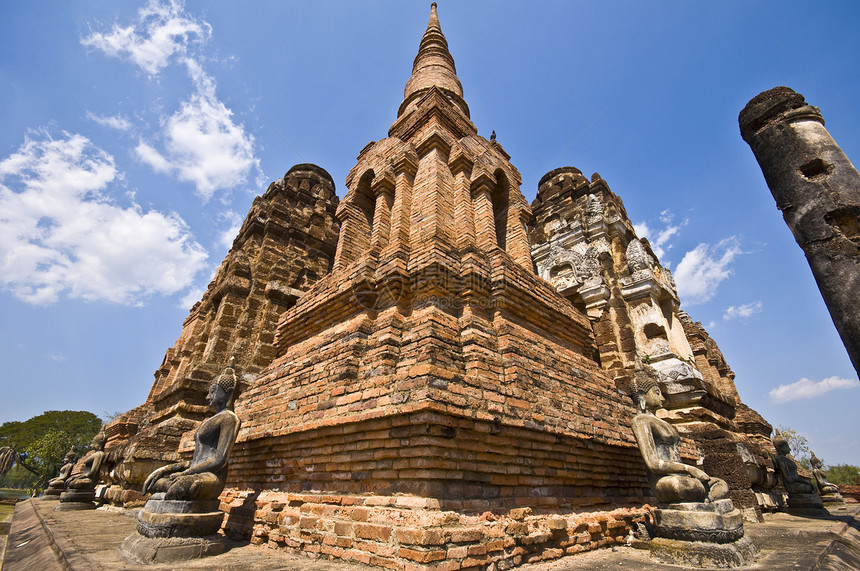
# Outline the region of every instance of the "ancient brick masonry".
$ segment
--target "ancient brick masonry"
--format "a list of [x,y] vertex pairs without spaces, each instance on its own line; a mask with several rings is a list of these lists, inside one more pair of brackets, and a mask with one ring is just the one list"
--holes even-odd
[[[244,377],[234,410],[242,422],[222,500],[225,533],[259,543],[398,569],[505,568],[620,543],[647,517],[651,494],[630,425],[634,409],[625,389],[637,362],[646,361],[661,372],[670,403],[668,417],[686,437],[681,450],[687,461],[721,459],[712,475],[763,468],[767,453],[756,454],[769,425],[740,402],[731,371],[705,330],[681,311],[671,273],[660,265],[646,240],[638,240],[621,201],[597,174],[589,182],[577,168],[563,167],[545,175],[531,208],[520,191],[521,177],[500,143],[477,135],[434,5],[389,136],[364,147],[346,180],[347,194],[338,205],[332,181],[320,167],[299,164],[258,199],[204,299],[193,309],[174,348],[169,349],[146,403],[112,423],[114,449],[125,454],[115,501],[123,502],[151,468],[190,453],[188,438],[201,415],[206,384],[232,356]],[[739,484],[741,505],[754,506],[748,477]],[[737,444],[755,449],[742,459]]]
[[[750,436],[733,420],[741,404],[732,373],[717,345],[702,326],[680,309],[673,276],[661,266],[646,239],[638,239],[621,200],[596,172],[589,180],[574,166],[552,170],[543,177],[534,203],[529,239],[538,273],[590,318],[597,345],[595,358],[615,381],[620,391],[625,389],[638,361],[652,366],[661,373],[667,402],[665,418],[689,439],[687,453],[701,460],[706,471],[729,482],[735,505],[755,511],[759,509],[753,487],[767,487],[760,476],[772,470],[772,444],[757,437],[761,427],[750,425]],[[758,414],[744,406],[744,412],[751,425]]]
[[625,542],[630,529],[645,520],[641,510],[619,508],[608,512],[552,515],[538,512],[530,507],[514,508],[501,515],[488,510],[492,502],[483,501],[459,502],[407,496],[381,496],[329,495],[271,492],[264,492],[254,498],[255,510],[242,509],[249,498],[240,493],[229,493],[223,502],[232,508],[224,527],[229,532],[234,526],[240,530],[253,526],[252,543],[275,547],[286,547],[317,555],[328,556],[387,568],[416,570],[423,569],[446,570],[484,568],[493,563],[497,569],[508,569],[522,563],[546,560]]
[[199,421],[210,413],[205,399],[209,384],[232,356],[238,370],[250,379],[270,363],[275,356],[274,333],[279,317],[307,289],[331,269],[339,225],[334,215],[338,202],[330,175],[318,166],[305,164],[293,167],[284,177],[272,183],[264,195],[256,198],[232,246],[201,300],[191,309],[178,340],[166,353],[146,402],[112,422],[107,428],[112,459],[118,465],[115,475],[117,501],[129,501],[154,467],[177,461],[181,436],[191,434]]
[[[347,178],[348,192],[336,211],[341,224],[333,271],[307,291],[282,317],[275,337],[279,356],[237,400],[235,411],[244,420],[231,466],[227,532],[315,552],[339,542],[352,545],[339,556],[382,557],[376,562],[400,569],[419,565],[447,568],[463,565],[470,550],[484,562],[523,559],[514,534],[485,518],[473,540],[457,539],[460,529],[485,511],[503,520],[522,506],[536,510],[534,529],[543,529],[553,517],[575,521],[581,510],[597,520],[625,522],[593,528],[587,539],[578,526],[556,523],[558,540],[537,555],[544,558],[620,540],[648,500],[648,488],[629,425],[633,407],[594,359],[597,350],[588,318],[535,273],[525,230],[531,212],[519,189],[520,176],[499,143],[480,137],[471,121],[434,8],[397,116],[387,138],[367,145]],[[295,519],[267,516],[269,493],[286,505],[301,503],[326,515]],[[410,542],[410,533],[421,533],[421,509],[445,549]],[[353,506],[375,506],[367,516],[387,521],[383,529],[354,527]],[[599,513],[630,509],[620,520]]]

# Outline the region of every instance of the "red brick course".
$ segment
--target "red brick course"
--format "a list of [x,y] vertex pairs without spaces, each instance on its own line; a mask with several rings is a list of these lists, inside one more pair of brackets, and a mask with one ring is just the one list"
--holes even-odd
[[[592,317],[536,274],[525,226],[533,212],[520,191],[521,176],[500,144],[477,135],[435,15],[435,4],[403,105],[386,138],[366,145],[346,179],[347,193],[339,205],[316,166],[273,186],[255,205],[209,292],[188,318],[176,348],[169,350],[146,405],[111,425],[119,440],[131,432],[134,419],[149,420],[156,436],[172,430],[159,458],[191,455],[191,433],[204,412],[205,385],[232,355],[245,375],[234,408],[243,423],[232,453],[226,490],[222,495],[226,534],[259,544],[401,570],[501,569],[622,543],[632,528],[646,519],[652,497],[629,423],[635,412],[623,388],[639,349],[629,310],[617,278],[628,273],[625,241],[618,234],[596,261],[602,275],[613,276],[604,315]],[[589,183],[579,173],[574,190],[560,180],[543,185],[538,198],[587,208],[586,188],[604,195],[618,233],[634,235],[621,202],[598,176]],[[696,444],[683,440],[682,456],[697,457]],[[731,383],[727,368],[717,364],[712,374]],[[280,248],[279,236],[296,248]]]
[[[455,500],[450,506],[445,502],[423,506],[403,506],[405,496],[348,496],[279,492],[244,492],[233,489],[222,494],[222,507],[227,513],[224,529],[228,535],[251,539],[252,543],[278,548],[288,548],[311,555],[323,555],[399,570],[458,570],[495,564],[497,569],[507,569],[526,562],[547,561],[571,554],[623,543],[631,529],[648,518],[648,507],[577,513],[555,509],[551,511],[527,508],[484,510],[464,510]],[[256,509],[248,509],[250,497]],[[421,498],[409,498],[421,504]]]

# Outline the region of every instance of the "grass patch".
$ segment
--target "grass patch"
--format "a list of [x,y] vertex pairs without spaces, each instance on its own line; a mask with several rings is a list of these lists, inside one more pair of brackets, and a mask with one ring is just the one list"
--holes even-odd
[[0,504],[0,522],[5,521],[11,517],[14,510],[14,505],[10,505]]

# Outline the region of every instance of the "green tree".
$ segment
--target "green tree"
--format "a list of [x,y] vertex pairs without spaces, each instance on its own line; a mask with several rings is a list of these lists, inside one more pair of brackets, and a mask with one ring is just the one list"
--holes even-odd
[[19,489],[31,489],[36,488],[39,478],[35,475],[18,465],[14,465],[4,476],[0,476],[0,489],[6,488]]
[[860,467],[854,465],[844,464],[831,466],[824,471],[829,482],[839,485],[860,485]]
[[811,456],[809,448],[809,443],[807,438],[798,432],[785,426],[779,426],[778,431],[787,441],[791,449],[791,454],[804,469],[811,471],[812,469],[810,461]]
[[14,421],[0,425],[0,476],[4,476],[15,466],[26,469],[36,478],[36,486],[44,487],[48,480],[58,474],[64,455],[73,446],[77,454],[81,454],[101,427],[102,422],[95,414],[84,411],[48,411],[42,414],[22,422]]

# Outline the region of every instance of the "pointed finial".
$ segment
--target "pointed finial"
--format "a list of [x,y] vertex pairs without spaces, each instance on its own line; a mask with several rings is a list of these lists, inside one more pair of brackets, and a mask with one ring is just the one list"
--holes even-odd
[[493,141],[497,140],[496,139],[496,132],[493,130],[491,134],[490,140]]
[[459,107],[468,116],[468,107],[463,99],[463,93],[462,86],[457,76],[454,61],[448,49],[447,41],[441,30],[435,1],[431,6],[431,12],[427,27],[419,45],[419,49],[414,61],[412,74],[406,84],[404,92],[404,100],[398,112],[399,117],[411,102],[419,98],[421,94],[433,86],[445,92]]

